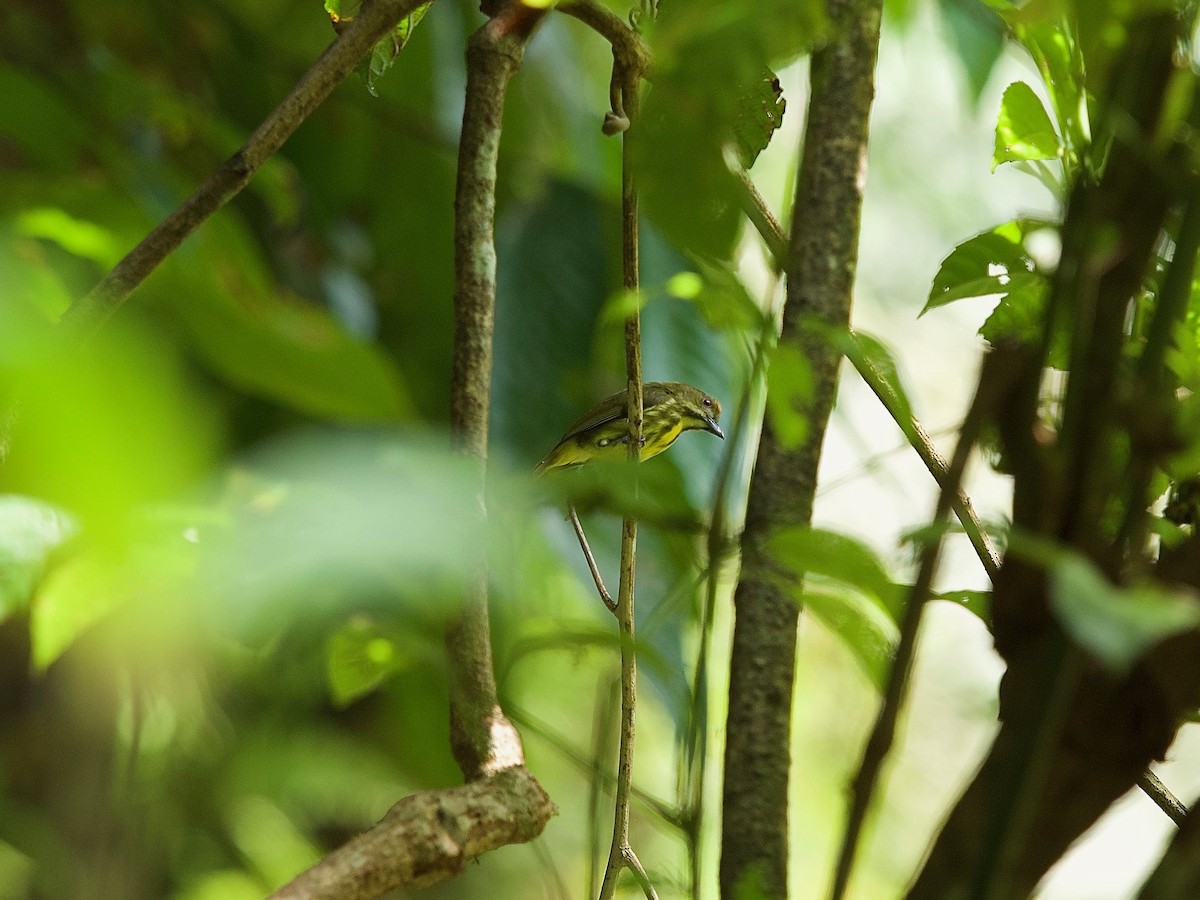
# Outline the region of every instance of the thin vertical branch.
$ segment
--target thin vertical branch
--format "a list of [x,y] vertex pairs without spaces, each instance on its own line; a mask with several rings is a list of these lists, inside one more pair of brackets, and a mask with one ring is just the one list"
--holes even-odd
[[[634,610],[637,520],[627,515],[622,521],[621,564],[616,613],[621,636],[621,708],[617,782],[614,800],[614,823],[609,857],[600,891],[601,900],[610,900],[615,894],[619,874],[626,866],[633,871],[647,898],[658,897],[629,841],[629,815],[635,738],[636,678],[635,619]],[[634,181],[631,142],[635,140],[633,128],[627,128],[623,135],[622,188],[622,251],[624,288],[635,293],[640,287],[639,266],[638,200]],[[625,331],[629,457],[634,463],[639,459],[643,429],[643,399],[640,316],[636,308],[626,320]],[[632,124],[636,122],[641,72],[621,65],[614,51],[614,82],[619,79],[621,110],[617,110]]]
[[[451,403],[451,428],[457,448],[478,462],[478,515],[485,517],[483,494],[487,450],[496,276],[494,233],[496,177],[506,86],[519,67],[525,45],[537,21],[522,4],[511,4],[470,36],[467,53],[467,83],[455,199],[455,330]],[[508,767],[524,764],[519,736],[498,705],[493,668],[488,613],[488,576],[482,564],[458,618],[448,630],[446,642],[450,664],[451,744],[455,758],[467,780],[486,777]]]

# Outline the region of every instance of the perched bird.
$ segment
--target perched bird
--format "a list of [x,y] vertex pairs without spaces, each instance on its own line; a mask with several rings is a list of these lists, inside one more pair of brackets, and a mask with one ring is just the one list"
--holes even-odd
[[[664,451],[686,430],[704,430],[723,439],[724,433],[719,425],[720,405],[716,399],[688,384],[676,382],[651,382],[643,384],[643,433],[640,459],[646,459]],[[594,460],[622,460],[627,458],[628,432],[626,392],[622,391],[603,400],[570,426],[565,435],[535,468],[536,475],[552,469],[572,467]]]

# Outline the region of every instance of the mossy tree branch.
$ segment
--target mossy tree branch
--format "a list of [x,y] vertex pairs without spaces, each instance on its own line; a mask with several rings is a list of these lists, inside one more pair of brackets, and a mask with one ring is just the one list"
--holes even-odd
[[[451,430],[457,449],[478,461],[478,515],[485,516],[483,493],[487,454],[496,282],[496,256],[494,236],[496,180],[505,95],[510,80],[519,68],[526,43],[540,19],[520,3],[510,3],[474,33],[468,42],[466,98],[460,142],[455,201],[455,328],[451,398]],[[473,780],[525,763],[518,734],[499,707],[493,669],[488,612],[488,575],[481,569],[456,621],[449,627],[446,641],[450,662],[451,728],[452,750],[466,779]]]

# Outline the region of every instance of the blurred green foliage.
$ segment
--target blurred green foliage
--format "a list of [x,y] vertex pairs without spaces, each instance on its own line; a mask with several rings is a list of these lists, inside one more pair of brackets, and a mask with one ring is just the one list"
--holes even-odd
[[[453,312],[453,194],[466,39],[483,17],[465,0],[425,6],[315,113],[237,196],[147,280],[93,343],[63,348],[52,323],[242,143],[333,37],[326,3],[19,0],[0,7],[0,134],[0,897],[256,898],[376,819],[402,794],[459,782],[449,752],[442,628],[475,561],[489,560],[501,702],[526,723],[529,761],[562,810],[539,851],[517,847],[494,855],[430,897],[532,896],[531,883],[581,885],[586,871],[589,781],[571,760],[607,760],[605,738],[587,738],[609,701],[616,640],[560,513],[564,499],[579,503],[603,572],[616,574],[619,512],[634,509],[643,520],[638,563],[645,787],[671,807],[687,718],[706,708],[691,682],[705,569],[703,539],[722,453],[739,460],[753,444],[752,426],[722,442],[686,438],[642,469],[638,491],[621,466],[534,484],[528,471],[579,411],[623,384],[620,308],[620,141],[603,137],[612,52],[578,23],[553,14],[535,36],[508,99],[501,153],[490,526],[474,530],[471,468],[446,451]],[[642,23],[658,63],[635,156],[645,197],[642,253],[645,378],[693,382],[734,411],[747,395],[748,350],[772,329],[731,261],[743,226],[727,150],[749,163],[804,98],[781,98],[770,74],[817,44],[830,30],[822,2],[706,3],[664,3],[660,21]],[[799,598],[847,645],[874,685],[884,674],[902,590],[866,546],[826,531],[779,536],[795,570],[812,576]],[[1086,166],[1089,133],[1076,44],[1034,11],[1013,27],[1055,88],[1047,107],[1020,87],[1006,103],[996,162]],[[1018,220],[961,245],[942,267],[929,307],[1005,288],[1008,319],[1030,318],[1043,277],[1024,239],[1046,223]],[[976,97],[996,62],[999,20],[978,5],[946,0],[941,8]],[[647,814],[637,821],[639,849],[664,897],[688,895],[679,831]],[[786,441],[802,441],[807,424],[794,410],[811,386],[804,359],[774,352],[767,414]],[[895,365],[878,342],[838,335],[876,363],[908,410]],[[901,24],[917,4],[894,0],[888,10]],[[980,610],[979,593],[945,595]]]

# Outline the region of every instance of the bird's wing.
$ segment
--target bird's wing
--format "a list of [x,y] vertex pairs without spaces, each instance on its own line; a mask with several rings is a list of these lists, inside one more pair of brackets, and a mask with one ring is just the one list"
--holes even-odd
[[597,426],[622,418],[626,415],[626,393],[622,391],[607,398],[589,410],[569,427],[559,443],[560,445]]
[[[559,442],[560,445],[600,425],[626,417],[626,391],[621,391],[606,398],[586,413],[569,427],[566,433]],[[659,383],[643,383],[643,409],[650,408],[663,400],[671,391]]]

